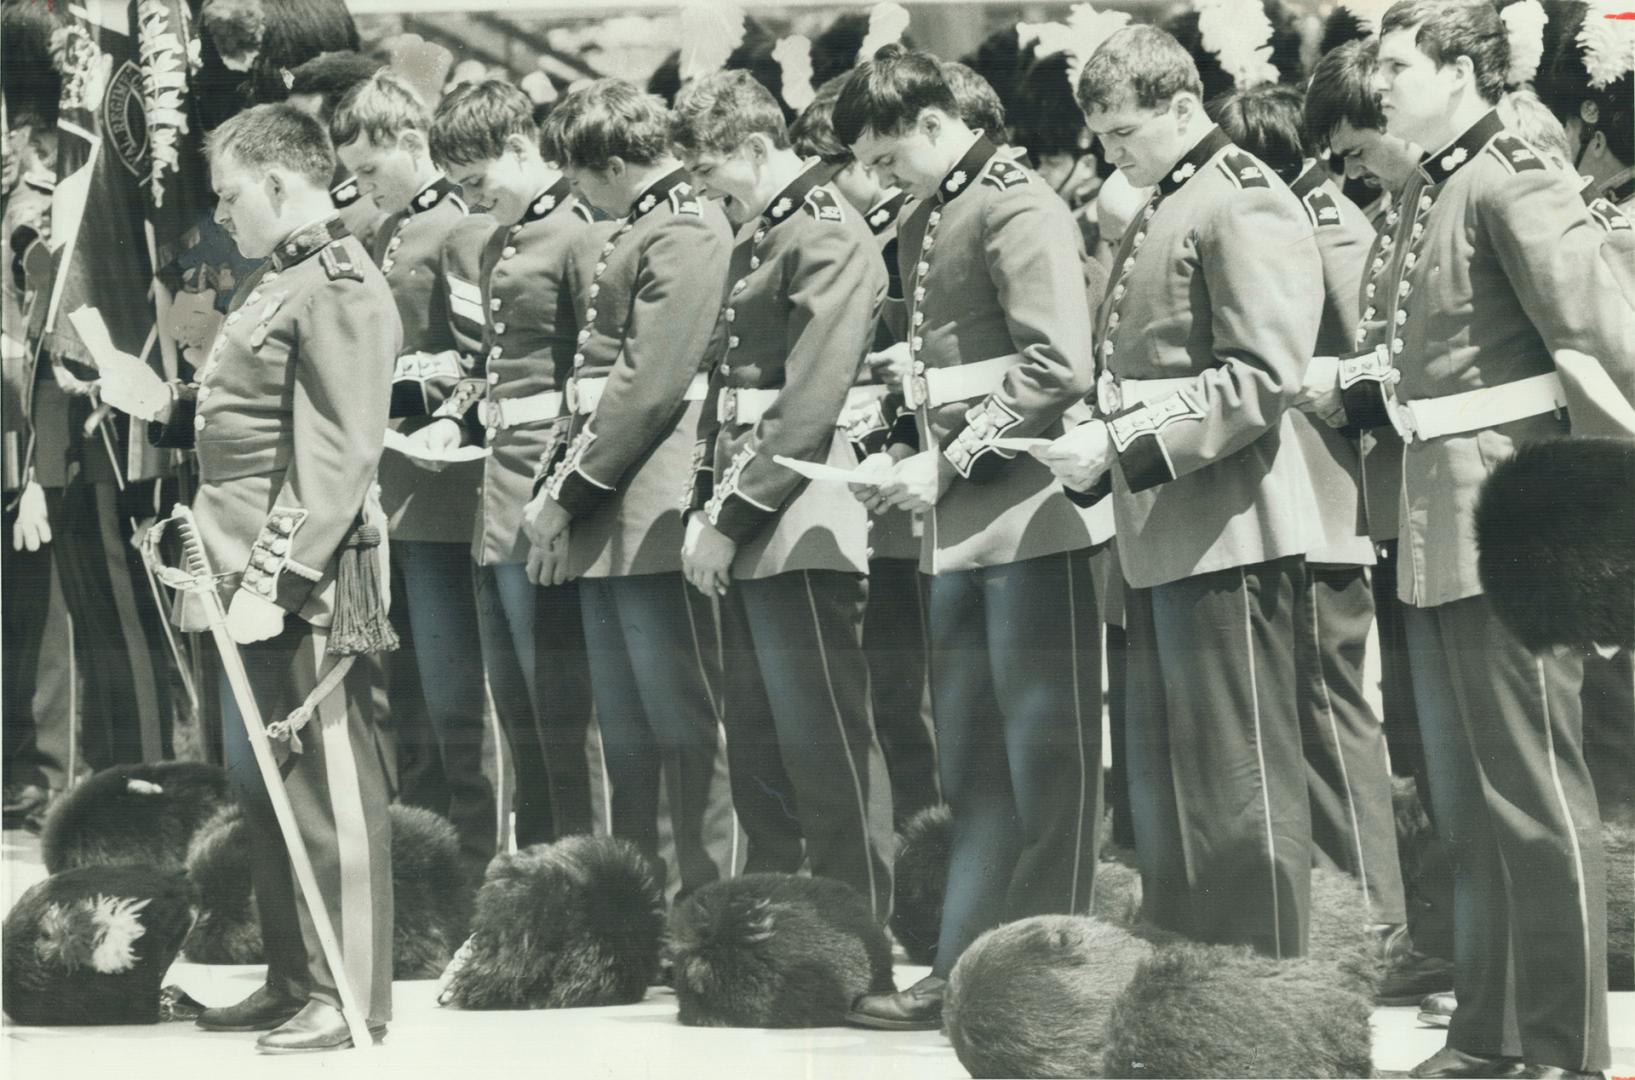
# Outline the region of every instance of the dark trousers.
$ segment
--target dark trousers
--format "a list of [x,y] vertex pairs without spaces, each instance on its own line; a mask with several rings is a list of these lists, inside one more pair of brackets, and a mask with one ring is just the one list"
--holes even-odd
[[170,755],[171,697],[169,660],[161,616],[139,555],[129,544],[132,532],[114,482],[73,482],[62,488],[45,489],[54,540],[52,546],[68,609],[73,619],[75,648],[83,676],[81,743],[89,766],[97,770],[119,763],[162,760]]
[[676,861],[683,895],[717,879],[723,874],[705,847],[705,824],[718,744],[719,713],[716,696],[720,673],[717,633],[710,604],[691,589],[679,571],[619,578],[588,578],[579,580],[584,629],[597,716],[611,789],[612,833],[635,843],[656,865],[662,865],[658,822],[660,781],[664,775]]
[[1371,574],[1381,665],[1382,722],[1394,776],[1416,777],[1423,797],[1425,764],[1404,621],[1405,606],[1397,597],[1398,540],[1393,539],[1376,544],[1377,561]]
[[519,848],[592,831],[592,801],[586,739],[592,713],[590,675],[578,586],[574,583],[542,589],[530,581],[521,563],[477,567],[477,608],[483,660],[497,712],[511,749],[516,787],[513,798],[516,839]]
[[1312,837],[1317,863],[1345,871],[1361,882],[1376,923],[1399,924],[1406,922],[1404,889],[1395,828],[1390,769],[1383,731],[1364,695],[1363,665],[1369,628],[1374,622],[1375,608],[1366,570],[1360,566],[1308,565],[1295,609],[1295,644],[1300,693],[1300,717],[1310,803]]
[[1447,1044],[1479,1056],[1520,1056],[1530,1064],[1593,1072],[1608,1067],[1605,867],[1594,788],[1585,762],[1580,697],[1583,664],[1577,656],[1532,656],[1507,632],[1481,596],[1405,612],[1436,827],[1454,860],[1456,1010]]
[[725,667],[723,709],[733,804],[748,840],[747,871],[797,872],[805,860],[813,874],[846,882],[867,899],[883,923],[891,910],[894,842],[890,782],[870,711],[870,674],[861,643],[864,610],[869,601],[869,581],[860,574],[804,570],[736,582],[720,606]]
[[1582,695],[1585,756],[1594,780],[1602,817],[1635,818],[1635,673],[1632,669],[1632,654],[1627,650],[1622,650],[1609,658],[1592,652],[1585,657]]
[[[353,988],[374,1023],[391,1018],[393,908],[389,798],[385,764],[371,715],[371,675],[379,669],[359,658],[340,685],[323,698],[299,733],[300,753],[283,740],[273,742],[287,792]],[[236,698],[224,675],[221,684],[225,752],[230,785],[242,805],[252,834],[251,870],[268,966],[267,984],[283,993],[342,1007],[334,976],[324,958],[309,910],[294,877],[286,847],[254,757]],[[291,616],[282,635],[268,641],[240,647],[263,722],[273,724],[302,704],[335,660],[323,654],[325,635]]]
[[1041,913],[1083,913],[1088,909],[1096,861],[1100,798],[1099,623],[1089,571],[1080,552],[1067,552],[1009,564],[937,575],[931,580],[932,683],[943,794],[954,813],[948,883],[934,973],[946,977],[969,943],[995,925]]
[[1207,942],[1251,945],[1270,956],[1302,956],[1307,944],[1311,850],[1311,817],[1300,731],[1294,640],[1294,611],[1303,577],[1303,560],[1294,557],[1199,575],[1126,594],[1128,683],[1127,733],[1130,794],[1147,916],[1159,926]]
[[1127,709],[1127,666],[1128,640],[1124,627],[1104,623],[1105,662],[1107,666],[1107,709],[1111,760],[1107,772],[1107,803],[1112,815],[1111,841],[1114,846],[1133,852],[1135,844],[1129,789]]
[[868,662],[875,727],[890,777],[894,819],[901,824],[920,810],[938,804],[937,763],[927,682],[929,643],[926,621],[926,584],[915,559],[875,559],[869,563],[867,611],[863,615],[863,646]]
[[11,539],[16,513],[8,507],[0,529],[0,544],[4,544],[0,567],[0,693],[3,697],[4,777],[7,784],[32,784],[48,791],[61,791],[71,783],[70,769],[83,773],[86,766],[73,746],[75,679],[70,621],[49,545],[35,552],[12,550]]
[[463,860],[479,871],[495,852],[496,830],[494,796],[481,761],[485,705],[482,656],[468,544],[393,540],[390,549],[399,570],[400,591],[393,596],[402,648],[388,660],[394,677],[390,687],[397,754],[398,796],[403,803],[426,808],[448,817],[459,837]]

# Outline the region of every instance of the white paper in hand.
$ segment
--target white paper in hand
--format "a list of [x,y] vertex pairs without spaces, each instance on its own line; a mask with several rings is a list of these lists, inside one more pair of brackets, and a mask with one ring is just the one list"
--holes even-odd
[[791,458],[784,455],[774,455],[773,461],[811,480],[828,481],[850,484],[878,485],[879,477],[871,478],[870,474],[853,469],[847,469]]
[[99,374],[99,393],[103,401],[114,408],[143,420],[154,420],[171,403],[170,391],[159,375],[137,358],[117,349],[100,314],[95,308],[82,307],[68,314],[68,319],[95,361]]
[[435,461],[453,463],[472,461],[490,456],[489,448],[473,445],[457,447],[444,454],[436,454],[423,444],[395,430],[389,429],[385,433],[384,447],[390,449],[409,457],[425,461]]
[[989,440],[987,444],[1001,450],[1020,452],[1029,452],[1035,449],[1049,446],[1053,440],[1044,438],[1006,438],[1002,437]]

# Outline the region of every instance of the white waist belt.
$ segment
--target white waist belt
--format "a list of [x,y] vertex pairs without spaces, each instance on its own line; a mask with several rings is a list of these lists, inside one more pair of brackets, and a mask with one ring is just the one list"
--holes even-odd
[[1425,440],[1493,427],[1564,408],[1566,401],[1559,375],[1552,372],[1499,385],[1447,396],[1399,403],[1399,411],[1407,414],[1411,438]]
[[1124,379],[1118,380],[1117,385],[1122,409],[1157,399],[1172,393],[1193,386],[1197,376],[1179,377],[1180,378]]
[[564,396],[562,391],[548,391],[522,397],[498,399],[486,399],[478,403],[479,418],[486,427],[500,429],[536,424],[554,419],[561,415]]
[[780,389],[733,388],[727,387],[718,391],[717,404],[718,418],[722,424],[752,425],[757,423],[771,407],[781,393]]
[[953,367],[925,369],[904,381],[905,402],[916,409],[923,405],[929,408],[936,408],[942,405],[984,397],[1001,387],[1005,373],[1023,362],[1021,354],[1011,354]]
[[[597,378],[581,378],[570,380],[567,390],[569,409],[582,415],[592,414],[596,411],[608,381],[607,377]],[[684,401],[702,401],[707,397],[709,380],[707,374],[699,373],[693,376],[684,395]]]

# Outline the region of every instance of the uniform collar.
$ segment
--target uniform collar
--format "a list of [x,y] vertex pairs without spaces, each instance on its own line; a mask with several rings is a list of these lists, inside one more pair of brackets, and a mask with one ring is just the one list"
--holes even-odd
[[440,204],[448,198],[457,194],[460,188],[445,176],[440,175],[424,187],[410,202],[409,209],[411,214],[428,211]]
[[797,211],[811,191],[825,182],[820,161],[813,160],[804,163],[801,172],[775,196],[762,215],[769,224],[776,225],[788,219]]
[[538,196],[529,206],[520,223],[525,224],[543,219],[568,199],[571,185],[565,177],[559,177],[557,181]]
[[636,200],[629,214],[629,221],[633,222],[640,219],[666,201],[672,191],[683,188],[683,195],[691,190],[686,178],[685,170],[678,167],[652,182]]
[[1476,156],[1492,138],[1504,129],[1504,124],[1496,109],[1491,109],[1461,135],[1435,154],[1429,154],[1421,160],[1420,167],[1431,184],[1440,185]]
[[1217,126],[1213,126],[1188,152],[1179,159],[1166,175],[1159,180],[1158,189],[1163,196],[1171,195],[1195,175],[1221,150],[1231,145],[1231,139]]
[[355,176],[347,175],[333,185],[330,189],[330,194],[334,204],[337,209],[345,208],[359,201],[361,197],[361,190]]
[[1624,169],[1597,185],[1594,193],[1618,206],[1635,197],[1635,166]]
[[864,218],[872,232],[876,235],[882,234],[897,222],[909,198],[908,193],[894,189],[867,211]]
[[332,243],[351,234],[338,216],[330,215],[294,231],[276,246],[269,259],[272,269],[280,272],[318,252]]
[[1321,162],[1311,164],[1290,186],[1292,193],[1298,198],[1302,199],[1313,191],[1322,186],[1328,178],[1328,173],[1326,168]]
[[938,187],[936,198],[937,204],[944,204],[972,186],[983,168],[998,151],[998,147],[981,133]]

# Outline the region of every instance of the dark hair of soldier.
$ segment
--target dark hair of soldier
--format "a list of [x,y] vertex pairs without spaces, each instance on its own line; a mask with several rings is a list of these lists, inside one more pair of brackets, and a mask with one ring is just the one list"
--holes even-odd
[[669,118],[662,100],[622,79],[603,78],[572,91],[556,107],[553,113],[561,113],[560,141],[566,165],[598,171],[605,170],[613,157],[637,166],[653,165],[669,153]]
[[1306,93],[1304,109],[1304,127],[1306,140],[1310,146],[1326,146],[1342,121],[1357,130],[1385,130],[1386,122],[1379,98],[1372,85],[1377,65],[1377,48],[1372,41],[1353,40],[1343,44],[1321,57],[1315,66]]
[[834,108],[846,78],[843,74],[831,79],[818,88],[813,99],[788,129],[792,147],[803,157],[817,157],[826,165],[842,167],[853,161],[853,156],[849,148],[836,135],[833,124]]
[[789,148],[790,140],[782,109],[770,91],[745,70],[726,70],[689,81],[676,95],[670,131],[673,144],[688,153],[732,154],[753,134],[765,135],[777,149]]
[[1137,106],[1146,110],[1160,107],[1184,91],[1202,98],[1202,83],[1192,56],[1166,31],[1148,25],[1132,25],[1119,30],[1106,40],[1086,64],[1079,80],[1076,97],[1086,114],[1119,106],[1132,95]]
[[317,187],[327,188],[335,171],[336,160],[331,140],[321,121],[287,104],[269,104],[251,107],[225,121],[206,137],[206,149],[212,161],[229,154],[241,165],[256,172],[278,167],[299,175]]
[[[1626,72],[1602,88],[1591,88],[1580,35],[1588,6],[1577,0],[1549,0],[1545,5],[1550,17],[1543,30],[1546,52],[1533,83],[1539,97],[1563,123],[1576,119],[1582,122],[1579,151],[1597,131],[1605,135],[1608,152],[1624,165],[1635,164],[1635,84],[1635,75]],[[1593,105],[1597,115],[1593,124],[1584,120],[1585,105]]]
[[445,95],[433,114],[428,135],[431,157],[443,167],[456,167],[493,159],[502,156],[508,136],[519,135],[532,142],[539,139],[539,130],[533,119],[534,106],[525,92],[510,84],[495,79],[461,85]]
[[928,53],[890,44],[879,49],[870,60],[858,66],[847,79],[835,106],[834,126],[837,137],[848,146],[855,144],[867,130],[882,135],[895,135],[914,123],[926,108],[936,108],[952,116],[959,115],[957,100],[937,59]]
[[1450,4],[1443,0],[1401,0],[1387,11],[1381,22],[1381,37],[1396,31],[1417,27],[1415,39],[1418,48],[1438,66],[1454,63],[1460,55],[1468,57],[1472,63],[1476,85],[1483,100],[1496,104],[1504,93],[1510,53],[1505,25],[1496,8],[1487,3]]
[[984,131],[989,139],[997,143],[1007,142],[1005,108],[995,89],[971,67],[961,61],[944,61],[940,66],[945,80],[953,94],[959,115],[968,127]]
[[1205,105],[1207,113],[1232,141],[1265,163],[1287,184],[1299,177],[1307,155],[1303,135],[1303,118],[1300,93],[1296,88],[1279,84],[1264,84],[1241,91],[1235,91],[1214,99]]
[[335,146],[347,146],[363,136],[376,145],[388,143],[405,130],[427,131],[431,114],[417,93],[401,76],[388,69],[377,71],[367,80],[351,88],[340,101],[330,121],[330,130]]

